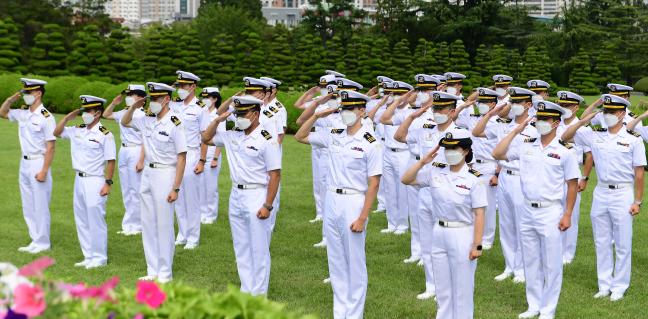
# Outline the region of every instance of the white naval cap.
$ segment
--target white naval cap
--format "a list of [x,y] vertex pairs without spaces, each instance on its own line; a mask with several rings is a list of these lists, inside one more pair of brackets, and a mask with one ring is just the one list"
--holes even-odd
[[148,89],[148,95],[152,97],[157,96],[168,95],[172,95],[170,94],[176,90],[173,87],[163,83],[153,82],[147,82],[146,85]]
[[337,91],[338,87],[338,86],[334,84],[330,84],[326,86],[326,88],[329,94],[334,93]]
[[381,76],[377,76],[376,78],[379,83],[391,82],[395,81],[394,80],[386,76],[379,75]]
[[616,95],[612,94],[604,94],[600,97],[603,101],[603,106],[602,104],[603,109],[617,110],[626,109],[626,108],[631,106],[631,103],[627,100],[626,99]]
[[497,85],[510,85],[513,80],[513,79],[511,76],[502,74],[497,74],[492,77],[492,79],[495,83]]
[[441,84],[446,83],[446,77],[445,75],[433,74],[430,76],[437,78]]
[[105,99],[98,97],[90,95],[80,95],[79,97],[81,101],[81,110],[91,109],[91,108],[103,106],[106,101]]
[[173,85],[190,84],[194,84],[198,83],[201,79],[199,77],[192,73],[180,70],[178,70],[177,72],[176,70],[177,77],[176,81]]
[[332,70],[326,70],[325,73],[329,75],[333,75],[338,78],[344,78],[347,77],[343,74],[339,72]]
[[535,93],[535,92],[529,89],[518,87],[512,87],[508,88],[509,98],[511,102],[522,101],[527,101],[525,100],[531,101],[532,97],[538,94]]
[[633,87],[621,84],[610,83],[606,85],[608,89],[610,93],[610,94],[619,95],[626,95],[630,94],[633,90]]
[[325,75],[320,77],[319,82],[320,86],[324,87],[325,86],[328,84],[334,84],[336,80],[336,77],[333,75],[328,74],[330,75]]
[[577,94],[570,91],[560,91],[556,93],[558,98],[557,102],[561,104],[579,104],[583,102],[584,102],[584,98]]
[[219,88],[215,87],[205,87],[202,89],[201,96],[201,97],[216,96],[220,96],[220,92]]
[[338,78],[336,82],[336,86],[337,85],[339,90],[360,90],[364,87],[362,85],[356,82],[349,79],[343,78]]
[[347,108],[362,107],[366,106],[366,103],[371,99],[367,95],[360,93],[356,91],[348,90],[341,90],[339,94],[341,99],[340,108],[344,109]]
[[275,87],[279,87],[282,83],[282,82],[273,78],[267,77],[260,77],[260,79],[271,83],[274,84]]
[[436,89],[437,86],[440,82],[437,78],[431,75],[423,74],[417,74],[414,78],[416,82],[416,89],[432,90]]
[[447,83],[459,83],[463,81],[466,77],[465,75],[460,73],[454,72],[446,72],[444,74]]
[[242,96],[237,96],[233,97],[234,109],[234,114],[240,114],[245,113],[250,110],[256,107],[260,107],[264,102],[252,96],[248,95],[244,95]]
[[498,92],[489,88],[481,87],[477,89],[478,95],[478,101],[488,103],[497,101],[497,98],[501,96]]
[[146,95],[146,89],[144,85],[138,84],[129,84],[126,89],[125,88],[122,92],[122,94],[135,94]]
[[537,80],[529,80],[527,83],[527,87],[531,90],[537,93],[543,91],[547,91],[550,87],[549,83],[545,81],[536,79]]
[[439,91],[433,91],[432,94],[433,104],[433,108],[454,107],[452,108],[456,107],[456,105],[457,101],[462,99],[462,97],[457,95],[451,94],[445,92]]
[[386,85],[385,91],[389,93],[393,93],[397,95],[401,95],[406,93],[409,91],[413,90],[413,86],[405,82],[401,81],[395,81],[391,82],[387,82]]
[[535,117],[560,117],[564,115],[566,117],[571,117],[571,111],[562,107],[555,103],[548,101],[540,100],[533,102],[533,106],[536,111]]
[[255,78],[251,77],[244,77],[243,79],[246,91],[262,90],[266,90],[273,87],[273,84],[270,82]]
[[48,82],[42,80],[36,79],[24,78],[20,78],[21,83],[22,81],[23,87],[21,90],[22,93],[26,93],[33,90],[42,89],[47,83]]

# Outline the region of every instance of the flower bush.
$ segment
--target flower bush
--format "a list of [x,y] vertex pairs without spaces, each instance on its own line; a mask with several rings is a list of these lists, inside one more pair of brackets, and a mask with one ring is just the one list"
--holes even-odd
[[139,281],[135,287],[117,287],[120,279],[115,276],[99,286],[90,286],[83,283],[68,283],[47,278],[44,272],[47,268],[54,264],[54,260],[48,257],[42,257],[19,269],[8,263],[0,263],[0,319],[57,318],[81,318],[114,319],[129,318],[138,319],[161,318],[221,318],[308,319],[316,317],[286,312],[284,306],[261,297],[255,297],[242,293],[232,286],[222,293],[211,293],[205,290],[174,283],[161,286],[154,282]]

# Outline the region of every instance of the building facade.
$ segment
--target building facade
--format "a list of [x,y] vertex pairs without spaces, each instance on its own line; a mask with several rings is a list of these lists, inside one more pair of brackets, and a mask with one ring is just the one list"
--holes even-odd
[[123,25],[132,29],[136,29],[143,25],[156,22],[169,23],[179,20],[193,19],[197,16],[200,4],[200,0],[111,0],[106,3],[106,11],[111,18],[121,21],[123,21]]

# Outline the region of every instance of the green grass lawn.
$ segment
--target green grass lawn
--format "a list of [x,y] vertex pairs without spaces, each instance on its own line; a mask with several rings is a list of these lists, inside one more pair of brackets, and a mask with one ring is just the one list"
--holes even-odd
[[[311,192],[310,151],[308,146],[297,144],[291,136],[285,140],[282,191],[282,205],[272,243],[272,267],[269,298],[287,304],[288,309],[316,314],[324,318],[332,318],[332,293],[330,285],[321,284],[327,275],[325,250],[311,247],[321,238],[320,224],[314,225],[307,223],[315,215]],[[83,270],[72,266],[83,258],[76,235],[72,207],[73,173],[70,160],[69,141],[58,141],[53,168],[54,187],[51,206],[52,216],[52,250],[47,254],[56,259],[56,264],[48,271],[52,275],[70,281],[80,281],[96,284],[116,275],[121,277],[123,285],[134,285],[138,277],[146,273],[141,237],[124,237],[115,233],[120,230],[123,210],[118,178],[108,201],[107,218],[109,230],[109,263],[107,267],[94,270]],[[632,284],[624,300],[616,303],[605,300],[593,300],[592,295],[597,291],[595,259],[589,215],[593,179],[583,197],[578,250],[574,263],[565,269],[562,293],[557,312],[557,318],[646,318],[648,283],[648,234],[646,216],[636,217]],[[366,244],[369,284],[366,306],[366,318],[434,318],[436,304],[432,301],[417,301],[415,296],[424,290],[424,273],[421,267],[403,264],[402,260],[409,256],[409,236],[382,235],[378,231],[386,226],[385,214],[373,214],[370,219]],[[196,251],[178,250],[175,255],[174,278],[187,284],[222,292],[228,284],[239,285],[227,215],[227,207],[230,184],[228,170],[224,168],[219,182],[221,191],[220,216],[216,225],[203,226],[201,244]],[[0,120],[0,132],[4,139],[0,151],[0,171],[5,181],[0,186],[0,193],[5,194],[0,206],[0,261],[8,261],[20,265],[30,262],[34,256],[17,252],[17,248],[29,244],[29,239],[21,211],[18,185],[19,147],[16,124]],[[480,259],[476,273],[475,318],[517,318],[517,314],[526,310],[524,287],[511,282],[497,283],[492,279],[503,270],[504,265],[499,246],[497,245]],[[114,121],[103,121],[114,133],[118,131]]]

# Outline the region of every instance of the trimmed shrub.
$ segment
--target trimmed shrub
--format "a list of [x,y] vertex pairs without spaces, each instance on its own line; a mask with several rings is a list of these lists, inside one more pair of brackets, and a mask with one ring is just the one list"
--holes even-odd
[[644,77],[637,81],[633,86],[634,90],[640,92],[641,92],[644,94],[648,94],[648,77]]
[[88,82],[86,78],[75,76],[64,76],[60,77],[56,77],[51,80],[46,87],[46,94],[45,98],[46,106],[50,111],[57,113],[68,113],[79,105],[78,100],[78,96],[74,94],[76,89]]
[[20,79],[22,75],[14,73],[5,73],[0,75],[0,103],[10,96],[16,92],[21,89],[22,85]]

